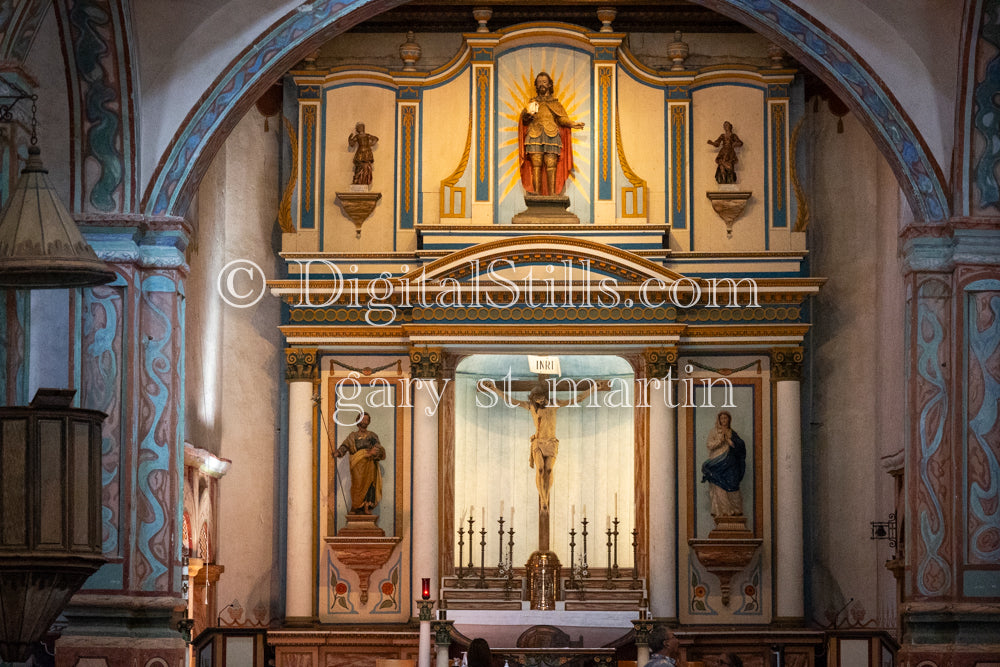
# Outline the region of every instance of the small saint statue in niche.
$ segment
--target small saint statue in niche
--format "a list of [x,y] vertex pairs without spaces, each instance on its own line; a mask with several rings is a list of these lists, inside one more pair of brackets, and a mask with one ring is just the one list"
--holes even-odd
[[736,166],[738,160],[736,149],[743,146],[742,140],[732,130],[732,123],[725,121],[723,126],[724,130],[716,140],[707,140],[707,143],[719,149],[715,160],[717,167],[715,177],[718,184],[733,184],[737,183]]
[[746,447],[744,441],[731,426],[731,414],[727,411],[720,411],[716,418],[716,423],[710,432],[706,442],[709,458],[702,465],[702,482],[709,482],[710,513],[714,518],[743,515],[740,485],[745,474],[746,462]]
[[354,168],[352,184],[357,185],[371,185],[373,176],[373,167],[374,159],[373,150],[379,138],[366,132],[364,123],[358,122],[353,133],[348,137],[349,148],[356,149],[353,160]]
[[357,424],[357,430],[349,434],[333,454],[336,459],[349,454],[351,481],[350,499],[351,507],[350,512],[354,514],[371,514],[381,501],[382,493],[382,472],[377,462],[386,459],[386,453],[376,434],[368,429],[371,419],[369,413],[363,413]]

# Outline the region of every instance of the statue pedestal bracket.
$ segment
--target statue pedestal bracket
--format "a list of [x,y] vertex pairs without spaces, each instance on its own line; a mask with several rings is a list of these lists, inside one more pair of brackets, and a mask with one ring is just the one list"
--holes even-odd
[[727,238],[731,238],[734,223],[743,213],[752,193],[748,191],[711,191],[706,193],[715,211],[724,222],[727,230]]
[[368,593],[371,574],[384,566],[401,540],[401,537],[386,537],[384,531],[376,525],[378,515],[358,514],[348,513],[346,525],[334,536],[325,538],[327,543],[340,563],[358,574],[361,604],[366,604],[368,600]]
[[746,529],[746,516],[716,517],[716,528],[710,532],[707,539],[692,539],[687,542],[693,548],[700,563],[720,581],[721,598],[723,605],[728,607],[730,599],[731,581],[733,576],[743,571],[749,564],[762,543],[762,539],[753,537],[751,532]]
[[383,195],[378,192],[352,191],[350,192],[336,192],[336,200],[340,205],[344,212],[354,225],[356,229],[356,237],[360,239],[362,225],[371,215],[377,203]]

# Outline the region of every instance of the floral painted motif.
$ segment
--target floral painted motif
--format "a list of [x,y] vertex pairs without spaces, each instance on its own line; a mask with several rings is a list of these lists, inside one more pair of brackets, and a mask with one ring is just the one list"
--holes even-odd
[[350,585],[347,580],[342,577],[333,559],[332,554],[327,553],[328,560],[327,567],[328,576],[327,595],[327,613],[334,614],[358,614],[350,599]]
[[379,613],[400,612],[399,593],[401,558],[400,556],[390,569],[388,578],[379,583],[378,589],[381,595],[380,599],[376,603],[373,609],[373,613]]
[[717,615],[716,611],[709,606],[708,599],[710,589],[703,579],[696,559],[693,557],[689,563],[690,573],[690,583],[691,597],[689,601],[689,610],[691,614],[704,615]]
[[745,581],[742,588],[742,603],[735,614],[740,615],[761,615],[760,590],[761,574],[760,559],[758,558],[751,568],[751,574]]

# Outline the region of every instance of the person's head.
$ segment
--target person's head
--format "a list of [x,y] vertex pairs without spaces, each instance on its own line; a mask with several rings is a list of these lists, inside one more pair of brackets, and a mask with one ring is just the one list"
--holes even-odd
[[355,130],[356,133],[363,134],[365,131],[365,127],[364,123],[360,122],[359,121],[356,125]]
[[731,413],[727,411],[720,411],[717,416],[717,424],[723,428],[727,428],[731,427]]
[[370,423],[371,419],[369,413],[365,412],[358,418],[357,426],[361,428],[367,428]]
[[542,95],[547,95],[553,93],[553,83],[549,74],[543,71],[536,75],[534,83],[537,94]]
[[490,648],[486,639],[480,637],[472,640],[467,651],[467,659],[468,667],[491,667],[492,663],[492,657]]
[[730,122],[726,121],[724,123],[724,130],[729,133],[732,129],[732,125]]
[[648,643],[649,648],[651,653],[657,653],[671,657],[677,657],[679,647],[679,643],[676,637],[666,626],[660,625],[656,625],[650,633]]
[[728,652],[720,655],[718,662],[719,667],[743,667],[742,660],[734,653]]

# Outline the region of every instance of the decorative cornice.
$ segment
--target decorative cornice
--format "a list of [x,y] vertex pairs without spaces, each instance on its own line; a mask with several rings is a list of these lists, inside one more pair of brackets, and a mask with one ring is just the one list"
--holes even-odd
[[318,325],[306,326],[284,325],[279,329],[291,344],[335,346],[339,349],[354,347],[389,347],[405,349],[415,345],[449,345],[487,344],[493,347],[500,345],[572,345],[621,347],[625,345],[642,347],[680,344],[684,347],[731,344],[772,346],[800,343],[810,328],[808,324],[763,324],[749,323],[725,325],[639,324],[595,323],[584,325],[537,325],[525,323],[517,325],[500,324],[484,325],[455,324],[414,325],[382,327],[360,326],[331,327]]
[[676,366],[678,357],[678,350],[674,347],[664,347],[660,348],[647,348],[643,354],[646,364],[646,377],[651,378],[665,378],[676,370]]
[[771,377],[772,381],[801,381],[802,367],[804,357],[804,349],[801,347],[789,347],[787,348],[775,348],[771,350]]
[[286,361],[286,382],[314,381],[318,379],[319,366],[317,362],[317,348],[310,348],[290,347],[285,349]]
[[441,377],[443,363],[444,359],[440,348],[425,348],[411,347],[409,351],[411,375],[413,378],[436,379]]
[[926,226],[911,226],[900,234],[904,273],[917,272],[950,272],[958,264],[1000,265],[1000,228],[995,224],[984,224],[970,223],[967,218],[951,219],[947,225],[937,229]]

